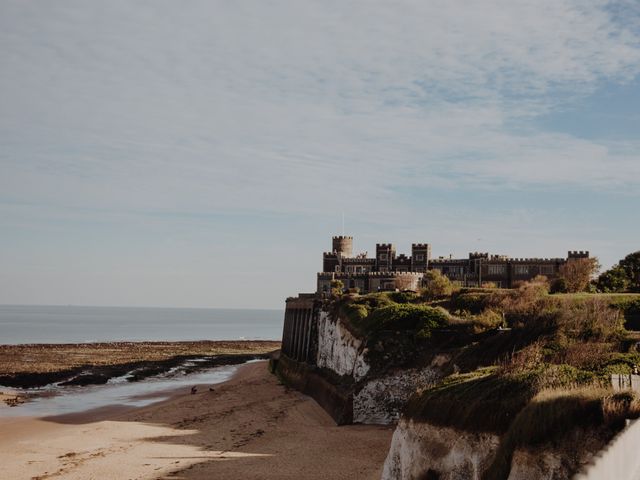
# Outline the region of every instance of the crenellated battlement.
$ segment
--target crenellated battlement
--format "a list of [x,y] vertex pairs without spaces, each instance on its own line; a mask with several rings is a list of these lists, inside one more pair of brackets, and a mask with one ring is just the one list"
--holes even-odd
[[566,260],[562,258],[511,258],[505,262],[518,263],[554,263],[563,262]]
[[584,251],[580,250],[582,251],[568,251],[568,258],[589,258],[589,251]]
[[[482,283],[486,274],[497,287],[511,287],[515,281],[529,280],[540,272],[552,279],[557,276],[558,268],[569,260],[580,258],[589,258],[589,251],[568,251],[568,258],[526,257],[511,258],[507,256],[475,251],[469,253],[467,258],[455,258],[451,255],[445,257],[431,258],[431,245],[427,243],[411,243],[411,255],[402,254],[396,255],[396,246],[392,243],[376,243],[376,255],[369,259],[365,253],[352,256],[353,236],[333,236],[332,240],[333,252],[323,252],[323,272],[318,273],[318,289],[325,291],[330,280],[337,278],[349,280],[349,288],[356,287],[365,292],[388,287],[386,279],[403,278],[419,279],[419,283],[412,286],[421,285],[422,278],[428,270],[438,269],[442,274],[457,282],[472,286]],[[519,265],[523,268],[511,268],[510,265]]]
[[326,279],[331,278],[338,278],[351,277],[355,278],[360,277],[386,277],[390,278],[400,276],[406,276],[421,277],[425,274],[422,272],[389,271],[391,272],[364,272],[360,273],[348,272],[317,272],[317,277]]
[[465,265],[469,263],[469,259],[463,259],[443,258],[434,258],[436,259],[431,259],[430,263],[435,264],[465,264]]

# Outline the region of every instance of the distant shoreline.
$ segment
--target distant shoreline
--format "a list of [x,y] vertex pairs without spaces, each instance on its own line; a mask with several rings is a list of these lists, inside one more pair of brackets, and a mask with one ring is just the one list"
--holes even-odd
[[127,376],[129,381],[136,381],[166,372],[193,360],[198,360],[195,364],[188,366],[189,373],[216,366],[242,363],[254,359],[266,358],[268,354],[280,348],[280,341],[256,340],[234,340],[232,341],[192,341],[114,342],[0,345],[0,385],[13,388],[33,388],[55,383],[61,383],[69,385],[90,385],[103,384],[113,377]]

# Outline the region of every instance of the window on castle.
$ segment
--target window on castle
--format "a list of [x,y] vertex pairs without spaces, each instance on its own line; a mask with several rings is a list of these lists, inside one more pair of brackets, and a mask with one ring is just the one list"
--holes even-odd
[[424,254],[416,254],[416,261],[420,262],[424,261]]
[[336,265],[335,268],[335,272],[340,272],[340,265]]
[[540,269],[540,274],[545,275],[553,275],[554,273],[554,265],[542,265],[538,268]]
[[506,265],[502,264],[498,264],[500,265],[488,265],[488,274],[491,275],[502,275],[506,273]]
[[529,266],[527,265],[516,265],[515,268],[515,274],[518,275],[528,275],[529,273]]
[[382,254],[380,254],[379,257],[380,260],[386,260],[384,261],[388,260],[388,254],[384,253]]

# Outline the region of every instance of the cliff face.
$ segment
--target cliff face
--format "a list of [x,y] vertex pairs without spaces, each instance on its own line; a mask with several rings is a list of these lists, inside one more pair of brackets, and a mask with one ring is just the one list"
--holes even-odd
[[322,310],[318,316],[318,335],[317,366],[331,370],[341,376],[350,376],[356,383],[353,396],[353,421],[357,423],[376,424],[388,424],[397,422],[403,407],[418,385],[422,387],[435,385],[443,376],[439,366],[448,359],[438,357],[431,366],[424,368],[397,369],[383,375],[375,375],[366,359],[367,350],[364,341],[352,335],[339,319]]
[[442,373],[437,366],[420,369],[413,369],[399,370],[378,378],[366,382],[363,386],[353,397],[353,422],[362,423],[389,424],[398,421],[402,409],[410,397],[416,390],[417,386],[425,387],[434,386],[442,377]]
[[[488,470],[500,452],[502,437],[495,434],[485,433],[472,433],[453,428],[432,425],[402,418],[397,426],[383,470],[382,480],[422,480],[427,479],[450,480],[486,480],[529,480],[534,479],[565,480],[571,478],[580,467],[589,463],[594,457],[594,453],[602,449],[605,443],[602,436],[595,431],[576,429],[560,442],[544,443],[532,448],[519,447],[513,451],[507,468],[499,479],[488,474]],[[583,478],[614,478],[606,476],[587,475]],[[626,455],[629,450],[628,446],[623,449],[618,449],[620,455]],[[628,461],[616,464],[627,465],[633,462]],[[634,478],[621,476],[615,478]]]
[[403,419],[398,425],[394,433],[389,453],[385,462],[382,476],[383,480],[435,479],[444,480],[480,480],[482,472],[489,466],[499,445],[499,437],[491,434],[472,434],[445,427],[439,427]]
[[339,375],[347,375],[358,381],[365,377],[370,368],[365,359],[366,351],[363,341],[352,335],[341,323],[338,319],[332,318],[331,314],[325,311],[320,311],[318,317],[318,343],[317,366],[330,369]]

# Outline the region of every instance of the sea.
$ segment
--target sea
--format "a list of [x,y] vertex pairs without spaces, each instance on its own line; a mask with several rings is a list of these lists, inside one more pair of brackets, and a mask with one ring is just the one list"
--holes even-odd
[[24,306],[0,305],[0,344],[51,343],[74,343],[120,341],[256,340],[278,340],[282,337],[284,310],[252,309],[185,308],[65,306]]

